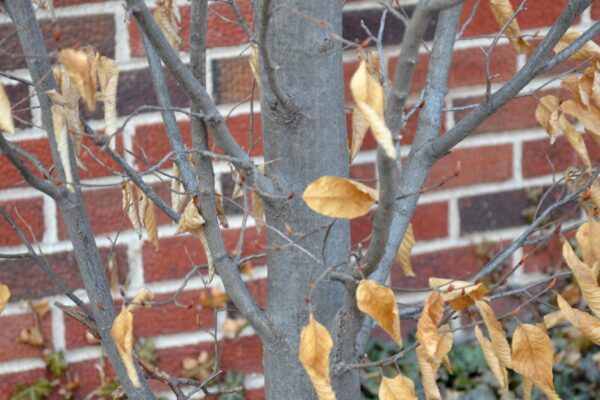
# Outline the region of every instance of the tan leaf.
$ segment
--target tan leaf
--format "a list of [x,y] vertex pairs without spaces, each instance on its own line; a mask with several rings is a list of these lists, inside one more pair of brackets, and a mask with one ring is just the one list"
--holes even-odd
[[211,282],[215,274],[216,268],[210,245],[209,245],[203,225],[201,225],[199,229],[195,230],[193,233],[200,241],[206,254],[208,267],[207,281],[206,282],[207,284]]
[[5,285],[4,284],[0,284],[0,311],[1,313],[6,306],[7,305],[11,295],[9,288]]
[[127,305],[127,309],[132,313],[142,308],[149,307],[145,302],[152,300],[154,297],[153,293],[149,289],[145,288],[140,288],[136,293],[133,298],[131,303]]
[[117,63],[112,59],[102,56],[99,60],[97,71],[102,95],[102,100],[104,103],[104,119],[105,127],[104,134],[108,136],[114,135],[117,131],[117,91],[119,71]]
[[593,135],[600,136],[600,112],[595,109],[585,109],[578,103],[573,100],[568,100],[561,103],[560,108],[562,112],[577,119],[584,127],[588,131]]
[[597,60],[593,75],[592,91],[591,95],[592,99],[594,102],[596,107],[600,107],[600,72],[599,68],[600,66],[598,61]]
[[260,64],[259,49],[257,43],[252,43],[251,48],[249,59],[249,64],[254,78],[259,85],[260,83]]
[[591,168],[591,163],[587,149],[586,145],[582,136],[568,120],[563,116],[565,115],[560,115],[559,120],[559,125],[562,131],[570,144],[584,164],[587,168]]
[[137,209],[139,221],[142,222],[142,226],[150,203],[148,197],[139,186],[134,186],[134,190],[136,194],[138,201],[138,209]]
[[437,291],[431,291],[425,302],[423,310],[417,324],[417,329],[416,338],[419,342],[429,360],[434,360],[437,352],[438,343],[441,339],[441,335],[438,331],[438,326],[443,315],[443,308],[444,304],[442,296]]
[[112,294],[116,295],[119,291],[120,286],[119,273],[117,262],[116,252],[113,252],[110,257],[108,264],[109,281]]
[[13,122],[11,105],[3,85],[0,81],[0,130],[10,134],[15,134],[14,124]]
[[369,121],[360,108],[355,108],[352,113],[351,125],[352,127],[352,133],[350,143],[350,163],[351,163],[360,150],[365,137],[367,132],[369,128]]
[[475,335],[481,347],[483,354],[490,369],[496,378],[503,393],[508,391],[508,373],[504,364],[497,356],[493,349],[491,341],[485,337],[483,335],[479,326],[475,326]]
[[448,359],[448,354],[452,348],[453,342],[453,331],[452,333],[449,323],[444,325],[440,326],[440,334],[435,353],[434,358],[435,365],[439,368],[439,364],[442,363],[446,364],[446,368],[450,371],[452,371],[452,369]]
[[34,347],[44,347],[44,339],[42,333],[38,327],[32,327],[28,328],[22,329],[20,333],[18,338],[18,342],[24,344]]
[[133,333],[133,314],[127,307],[123,307],[121,311],[114,321],[111,329],[111,333],[127,372],[129,378],[133,386],[140,387],[140,382],[133,360],[133,346],[134,342]]
[[600,222],[592,218],[579,227],[576,234],[576,239],[582,256],[585,263],[589,266],[591,266],[600,261]]
[[299,359],[306,370],[317,394],[319,400],[335,400],[336,397],[331,386],[329,374],[329,355],[333,346],[333,342],[329,333],[326,328],[317,321],[310,313],[308,325],[302,329],[299,346]]
[[428,356],[428,352],[423,345],[419,345],[416,349],[417,361],[418,361],[422,384],[424,388],[425,394],[427,400],[443,400],[436,382],[436,376],[439,365],[436,367],[431,361]]
[[49,302],[47,299],[43,299],[31,305],[31,307],[33,312],[35,312],[39,319],[42,319],[46,317],[50,312],[50,307]]
[[556,96],[548,95],[541,98],[535,111],[535,116],[537,120],[550,136],[551,144],[555,142],[559,132],[558,117],[559,119],[559,102]]
[[147,234],[148,241],[151,242],[155,249],[159,249],[158,225],[156,217],[155,207],[153,201],[149,200],[148,207],[144,217],[143,221]]
[[396,260],[400,265],[403,272],[406,277],[414,277],[416,276],[412,268],[411,255],[412,249],[415,243],[414,233],[412,224],[409,224],[403,238],[397,253],[396,256]]
[[580,260],[574,252],[568,241],[565,241],[563,247],[563,256],[567,264],[572,271],[575,278],[580,288],[585,301],[596,316],[600,316],[600,289],[591,268]]
[[229,225],[227,217],[224,210],[223,203],[223,197],[219,194],[215,194],[215,198],[214,196],[215,201],[217,217],[222,227],[227,228],[229,228]]
[[52,70],[61,94],[54,91],[47,92],[53,104],[57,104],[63,107],[67,129],[71,137],[73,150],[79,164],[80,162],[78,157],[81,151],[83,141],[84,129],[80,117],[79,99],[81,99],[81,95],[78,89],[73,83],[65,67],[61,65],[55,65]]
[[381,327],[385,331],[393,338],[400,347],[402,347],[402,338],[400,328],[399,314],[394,293],[389,287],[380,285],[374,281],[364,279],[359,282],[356,293],[357,307],[364,313],[372,317]]
[[544,316],[544,324],[547,330],[559,324],[563,323],[566,319],[563,313],[559,310],[560,311],[555,311]]
[[350,82],[350,89],[355,102],[362,115],[369,123],[373,136],[389,158],[396,159],[397,155],[393,141],[393,137],[386,125],[384,119],[384,92],[378,77],[369,72],[367,61],[362,60],[359,65]]
[[585,312],[572,308],[566,300],[557,294],[557,302],[564,317],[588,339],[596,344],[600,344],[600,320]]
[[245,327],[248,326],[248,321],[242,317],[236,318],[226,318],[226,319],[221,326],[221,329],[226,339],[232,339],[236,338]]
[[202,290],[199,295],[198,301],[199,305],[205,308],[210,308],[221,309],[225,308],[229,299],[227,293],[217,288],[211,288],[209,293],[209,290]]
[[181,180],[180,179],[180,172],[177,163],[173,162],[172,170],[171,175],[172,175],[171,182],[171,204],[173,209],[178,213],[180,213],[185,204],[184,202],[186,197],[184,188]]
[[585,75],[581,76],[578,82],[578,86],[581,103],[589,107],[591,103],[591,98],[593,82],[593,75],[591,76]]
[[[504,33],[508,38],[511,45],[517,53],[530,53],[534,48],[524,39],[516,18],[514,18],[505,29]],[[489,5],[498,23],[501,27],[508,22],[515,12],[509,0],[490,0]]]
[[[576,62],[585,61],[588,59],[593,57],[596,58],[600,55],[600,48],[597,44],[592,41],[588,41],[588,42],[570,57],[569,59]],[[569,28],[567,31],[554,48],[554,51],[557,53],[561,51],[567,47],[577,39],[581,36],[581,32],[573,28]]]
[[82,96],[88,109],[91,111],[95,110],[96,105],[97,67],[99,56],[92,48],[86,48],[79,50],[68,48],[59,51],[57,58],[58,62],[64,66],[71,80]]
[[485,301],[474,301],[479,311],[486,326],[492,343],[493,349],[496,355],[506,367],[510,368],[512,367],[511,356],[511,350],[509,345],[503,328],[500,322],[496,318],[492,309]]
[[178,9],[176,4],[176,0],[157,0],[156,6],[157,6],[153,14],[156,21],[161,30],[173,48],[178,49],[181,42],[181,39],[179,34],[180,28],[180,18]]
[[489,291],[483,283],[474,284],[473,282],[453,280],[452,279],[429,277],[429,287],[433,289],[437,289],[441,291],[444,302],[447,302],[455,310],[461,311],[474,303],[474,300],[481,300]]
[[558,398],[552,396],[554,389],[552,368],[554,353],[551,341],[544,329],[537,325],[527,324],[519,324],[513,334],[512,343],[512,369],[524,376],[540,389],[545,394],[551,398]]
[[378,193],[374,189],[353,180],[331,176],[324,176],[308,184],[303,194],[303,199],[312,210],[324,215],[335,218],[356,218],[367,214],[371,208],[378,200]]
[[132,226],[137,233],[140,239],[142,235],[142,228],[141,223],[139,219],[139,198],[133,186],[134,185],[127,181],[122,184],[122,204],[123,210],[126,214]]
[[55,138],[60,159],[64,172],[68,190],[74,192],[73,178],[70,159],[69,140],[69,135],[67,131],[67,126],[65,117],[66,115],[66,109],[58,104],[51,105],[51,111]]
[[251,207],[252,215],[255,221],[256,229],[259,234],[261,233],[263,228],[265,225],[264,208],[264,204],[262,200],[258,194],[254,192],[251,192]]
[[522,382],[524,396],[523,399],[526,400],[531,400],[531,394],[533,387],[533,385],[531,381],[525,377],[523,377]]
[[579,94],[579,77],[575,75],[571,75],[563,78],[561,82],[561,86],[569,92],[574,101],[581,103],[582,101]]
[[409,378],[401,374],[399,374],[393,378],[390,378],[383,376],[380,383],[379,394],[379,400],[417,400],[415,393],[415,386],[413,381]]
[[189,232],[193,233],[201,229],[205,222],[204,217],[200,214],[195,202],[193,198],[188,203],[184,211],[179,220],[176,232],[176,234],[184,233]]

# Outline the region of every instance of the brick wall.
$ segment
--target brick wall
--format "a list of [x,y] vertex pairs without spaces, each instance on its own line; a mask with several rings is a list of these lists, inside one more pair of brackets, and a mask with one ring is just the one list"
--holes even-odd
[[[460,175],[422,196],[413,220],[417,240],[413,260],[417,278],[404,278],[398,268],[393,271],[392,284],[397,287],[424,287],[430,275],[461,278],[474,272],[489,255],[520,233],[527,220],[522,211],[533,205],[532,190],[552,184],[552,175],[579,161],[563,139],[552,147],[534,119],[535,98],[525,95],[510,102],[433,169],[429,184],[435,184],[452,174],[460,161]],[[120,1],[82,0],[55,0],[62,46],[92,45],[119,62],[122,71],[119,79],[118,110],[121,122],[141,105],[156,103],[135,22],[125,22],[126,13]],[[254,103],[255,117],[251,118],[252,79],[247,60],[247,39],[242,30],[223,19],[234,17],[226,4],[211,3],[208,33],[207,85],[237,139],[247,148],[251,123],[257,143],[251,155],[261,157],[259,102]],[[15,384],[32,382],[45,375],[41,349],[16,343],[20,331],[35,324],[35,316],[22,304],[22,299],[45,299],[67,301],[30,260],[0,261],[0,281],[10,286],[13,298],[0,318],[0,399],[8,399]],[[175,228],[162,214],[159,218],[160,249],[156,252],[149,244],[140,242],[128,224],[123,225],[115,251],[121,281],[130,293],[145,285],[161,298],[171,297],[192,263],[203,263],[206,257],[196,242],[188,237],[173,238]],[[30,237],[37,242],[58,275],[73,288],[82,287],[65,226],[53,201],[23,184],[17,172],[5,158],[0,158],[0,206],[8,209],[18,221],[25,220],[31,226]],[[181,359],[213,348],[209,331],[228,316],[195,306],[189,309],[172,306],[148,310],[136,323],[135,336],[154,339],[162,368],[174,373],[181,372]],[[469,112],[460,108],[478,102],[485,93],[485,65],[480,47],[488,45],[497,26],[484,1],[465,34],[471,39],[459,42],[452,61],[447,106],[458,108],[445,114],[444,127],[449,129]],[[88,169],[81,172],[86,185],[84,197],[103,258],[108,256],[111,242],[124,220],[120,205],[119,180],[93,158],[114,167],[110,160],[91,147],[94,157],[84,150],[82,160]],[[94,365],[102,352],[86,341],[84,329],[52,305],[50,316],[38,321],[48,348],[63,349],[72,371],[83,383],[83,394],[98,385],[99,377]],[[225,340],[219,332],[221,368],[246,373],[247,399],[261,399],[263,382],[260,342],[247,329],[235,340]],[[40,113],[28,87],[3,79],[15,110],[19,133],[11,139],[38,157],[47,167],[52,164],[44,132],[33,127],[41,124]],[[165,155],[167,144],[159,113],[151,112],[134,115],[117,141],[130,151],[155,163]],[[360,27],[360,19],[376,30],[381,11],[373,1],[347,1],[344,13],[344,37],[362,41],[367,37]],[[529,33],[544,33],[568,1],[528,0],[528,8],[519,17],[522,28]],[[502,41],[492,57],[492,74],[497,74],[494,87],[508,80],[527,61]],[[351,168],[352,177],[373,185],[376,175],[374,165],[374,141],[369,138]],[[519,283],[536,279],[541,271],[561,259],[552,256],[555,245],[542,256],[533,256],[510,278]],[[384,39],[386,63],[393,72],[404,29],[390,18]],[[0,253],[23,252],[19,239],[2,220],[0,224]],[[241,218],[238,207],[226,205],[232,228],[223,233],[231,251],[236,246]],[[258,261],[254,274],[248,278],[250,289],[262,303],[265,297],[265,267]],[[412,102],[416,101],[426,75],[427,53],[423,48],[412,87]],[[244,250],[246,254],[264,250],[265,238],[252,227],[246,235]],[[0,68],[27,77],[22,57],[0,56]],[[231,194],[233,186],[228,166],[216,164],[218,186],[226,196]],[[192,279],[180,301],[193,304],[203,287],[200,279]],[[353,221],[353,241],[366,237],[370,229],[368,217]],[[182,1],[184,59],[189,47],[189,4]],[[174,105],[186,107],[190,104],[183,92],[172,79],[169,84]],[[583,29],[600,16],[600,4],[595,4],[579,21]],[[49,19],[41,19],[49,49],[57,49]],[[352,50],[345,54],[344,72],[348,78],[357,64]],[[407,155],[415,124],[413,119],[404,133],[402,155]],[[0,18],[0,37],[10,36],[14,29],[4,14]],[[151,176],[148,181],[165,197],[169,193],[166,184]],[[20,53],[14,35],[1,45],[4,50]],[[238,0],[245,17],[251,19],[249,1]],[[526,95],[548,80],[547,76],[527,86]],[[542,94],[559,90],[557,80],[544,87]],[[94,127],[102,128],[98,112],[89,116]],[[181,126],[189,143],[189,123],[182,117]],[[467,18],[475,1],[467,0],[463,19]],[[398,295],[400,303],[414,301],[414,296]],[[139,168],[146,168],[130,154],[124,155]],[[511,261],[516,264],[525,254],[519,250]],[[415,1],[402,1],[409,14]],[[431,40],[433,25],[426,35]],[[212,286],[222,286],[216,278]],[[86,298],[81,289],[76,292]]]

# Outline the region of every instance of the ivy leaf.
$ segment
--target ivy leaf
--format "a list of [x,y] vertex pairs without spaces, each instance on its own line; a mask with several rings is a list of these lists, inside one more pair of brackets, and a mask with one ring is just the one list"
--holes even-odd
[[41,379],[31,385],[27,384],[20,384],[16,385],[14,392],[10,400],[44,400],[48,398],[53,390],[52,384],[48,380],[44,379]]
[[52,374],[56,377],[63,377],[67,370],[68,366],[65,360],[63,351],[57,351],[53,352],[50,352],[44,355],[43,359],[45,364]]
[[155,344],[153,340],[145,339],[139,339],[135,345],[135,350],[137,355],[144,360],[152,364],[156,363],[159,358],[156,353]]

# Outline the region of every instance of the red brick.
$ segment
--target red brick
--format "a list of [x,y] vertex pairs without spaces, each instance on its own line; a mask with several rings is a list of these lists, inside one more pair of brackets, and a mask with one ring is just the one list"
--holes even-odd
[[595,2],[593,4],[592,2],[591,15],[593,20],[599,20],[600,18],[600,4],[599,4]]
[[[450,88],[462,87],[486,84],[486,66],[484,54],[479,48],[466,49],[456,50],[453,54],[448,84]],[[493,78],[493,83],[507,81],[516,73],[516,55],[513,49],[507,45],[499,45],[493,50],[490,62],[490,74]]]
[[[0,261],[0,282],[9,286],[11,293],[11,301],[39,298],[57,294],[61,294],[61,292],[48,276],[42,272],[38,265],[28,258],[23,260],[14,260]],[[73,290],[84,287],[74,255],[71,251],[51,254],[46,254],[45,258],[56,274]],[[128,270],[126,247],[117,245],[113,251],[116,255],[121,283],[125,282]],[[103,261],[105,263],[109,253],[109,248],[104,248],[99,250]]]
[[[522,29],[531,29],[550,26],[554,23],[568,2],[567,0],[560,0],[549,2],[545,0],[529,0],[526,5],[526,9],[519,14],[517,19]],[[465,32],[465,36],[474,36],[498,33],[500,27],[486,2],[481,2],[477,10],[476,9],[475,17],[468,27]],[[476,0],[467,0],[463,9],[462,24],[468,19],[472,12]],[[520,0],[511,0],[515,10],[520,4]]]
[[[171,279],[180,279],[186,275],[192,267],[192,265],[202,264],[207,262],[206,256],[198,239],[189,235],[183,235],[178,237],[162,238],[160,241],[160,248],[156,252],[151,244],[145,243],[142,250],[142,254],[146,281],[150,282]],[[249,228],[245,233],[242,256],[252,254],[265,252],[265,237],[264,232],[259,236],[254,228]],[[222,230],[226,248],[230,251],[235,251],[237,244],[240,230]],[[259,265],[260,261],[255,261],[255,265]]]
[[46,377],[46,371],[43,369],[37,369],[33,370],[8,374],[0,375],[0,400],[7,400],[11,399],[16,385],[23,384],[33,384],[38,380]]
[[[569,166],[582,167],[582,163],[577,155],[568,142],[564,137],[559,137],[553,146],[550,144],[549,139],[542,139],[534,141],[526,142],[523,145],[522,166],[523,164],[523,177],[528,178],[556,173],[560,176]],[[600,157],[600,150],[586,134],[584,137],[592,163]]]
[[[31,313],[24,314],[0,316],[0,324],[2,327],[2,335],[0,335],[0,361],[4,361],[28,358],[42,357],[43,348],[30,346],[30,345],[19,343],[18,340],[20,333],[23,329],[36,327],[35,314]],[[52,347],[51,317],[48,315],[40,320],[40,329],[46,345]]]
[[[134,145],[133,152],[136,157],[136,165],[142,170],[152,166],[157,163],[168,153],[172,150],[167,137],[166,130],[163,124],[159,123],[160,124],[146,125],[136,127],[135,135],[133,141]],[[190,124],[188,120],[179,122],[179,127],[186,146],[191,147]],[[163,168],[168,168],[172,166],[172,161],[167,161],[160,166]]]
[[376,168],[374,164],[352,164],[350,167],[349,176],[351,179],[356,180],[364,184],[375,188],[377,180],[376,173]]
[[460,162],[460,168],[458,176],[452,178],[440,187],[432,187],[431,190],[435,190],[465,186],[482,183],[499,182],[511,179],[512,175],[512,145],[506,144],[504,145],[457,149],[437,162],[432,169],[431,173],[427,181],[426,186],[436,185],[444,181],[445,178],[452,177],[457,167],[457,163]]
[[[56,42],[53,35],[54,24],[47,19],[41,21],[41,29],[45,44],[49,52],[68,47],[81,47],[87,45],[93,45],[102,55],[114,58],[115,50],[115,20],[112,14],[100,14],[96,15],[59,18],[57,24],[60,28],[60,42]],[[21,68],[25,66],[25,59],[23,58],[17,35],[13,24],[0,25],[0,37],[9,39],[3,43],[3,51],[14,56],[3,56],[0,60],[0,68],[6,70]]]
[[412,217],[412,221],[415,237],[417,241],[422,240],[428,240],[446,237],[448,234],[448,206],[446,202],[436,202],[432,203],[422,204],[418,205]]
[[[30,241],[42,241],[44,232],[44,224],[43,201],[41,198],[15,200],[0,202],[0,208],[4,208],[11,216],[17,224],[25,233]],[[20,245],[22,242],[18,235],[3,218],[0,221],[0,246]]]
[[[45,139],[40,139],[36,140],[29,140],[15,143],[24,150],[36,156],[41,163],[48,169],[52,164],[52,158],[50,152],[48,141]],[[0,159],[0,175],[2,178],[0,181],[0,189],[18,186],[23,186],[23,180],[17,169],[13,165],[6,157],[2,156]],[[31,163],[26,162],[26,165],[31,169],[35,171],[35,169]]]
[[212,61],[213,79],[213,96],[216,104],[235,103],[241,103],[250,101],[259,98],[258,85],[254,84],[254,78],[249,65],[248,57],[241,57],[216,59]]
[[[424,87],[428,69],[429,58],[428,54],[420,54],[414,71],[410,89],[410,93],[415,93],[421,91]],[[398,57],[390,58],[387,68],[388,68],[388,77],[389,81],[393,81],[394,75],[395,70],[397,65]]]
[[525,272],[555,272],[566,266],[566,265],[562,256],[562,249],[563,239],[559,237],[554,237],[547,242],[534,246],[525,246],[523,249],[523,254],[525,258],[524,267]]
[[[230,6],[226,4],[212,3],[209,7],[207,31],[206,42],[207,40],[207,48],[233,46],[248,42],[248,37],[242,28],[236,23],[237,19]],[[180,50],[185,51],[189,51],[190,23],[190,6],[180,7],[181,19],[181,27],[180,36],[182,40]],[[144,55],[143,45],[141,39],[135,20],[132,18],[129,24],[131,54],[136,57]],[[251,26],[252,14],[252,10],[250,0],[242,0],[236,2],[246,22]]]
[[[139,338],[147,338],[155,336],[187,332],[196,332],[202,329],[211,330],[214,326],[214,314],[212,309],[203,309],[196,305],[189,309],[171,304],[153,307],[137,312],[134,321],[134,337]],[[65,315],[65,327],[67,348],[73,348],[89,346],[85,338],[86,328],[80,323]],[[196,304],[200,291],[196,290],[182,292],[177,298],[179,304]],[[171,299],[174,293],[155,295],[154,301],[163,301]]]

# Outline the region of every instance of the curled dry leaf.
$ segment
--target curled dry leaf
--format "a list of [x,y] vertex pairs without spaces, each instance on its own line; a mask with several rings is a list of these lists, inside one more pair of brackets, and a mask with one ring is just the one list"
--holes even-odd
[[415,242],[413,227],[411,222],[408,226],[396,255],[396,259],[400,265],[403,272],[406,277],[414,277],[416,276],[412,268],[411,256],[411,252]]
[[442,297],[437,291],[431,291],[425,302],[423,310],[417,324],[417,330],[416,337],[429,361],[435,360],[438,344],[442,338],[438,330],[438,326],[442,318],[444,302]]
[[586,109],[573,100],[567,100],[560,104],[560,110],[566,114],[577,119],[591,135],[596,137],[600,136],[600,111],[596,109]]
[[[585,61],[591,58],[598,58],[600,55],[600,48],[597,44],[592,41],[588,41],[587,43],[576,52],[568,59],[578,62]],[[569,28],[562,38],[559,41],[554,48],[554,51],[557,53],[563,50],[581,36],[581,32],[573,28]]]
[[47,93],[53,103],[64,107],[65,120],[67,125],[67,129],[71,137],[73,149],[78,162],[81,164],[78,157],[81,151],[84,133],[84,129],[80,117],[80,113],[79,102],[81,95],[79,91],[70,78],[65,67],[61,65],[55,65],[52,69],[60,94],[52,90]]
[[[396,159],[397,156],[393,140],[392,134],[387,127],[384,120],[384,92],[378,77],[368,70],[369,66],[367,60],[362,60],[359,65],[350,82],[350,88],[352,95],[357,107],[368,122],[372,133],[375,139],[389,158]],[[360,148],[360,143],[354,143],[360,140],[359,136],[352,138],[353,142],[352,146]]]
[[588,339],[596,344],[600,345],[600,320],[585,312],[572,308],[566,300],[561,296],[557,294],[557,302],[564,317]]
[[593,266],[600,261],[600,222],[592,218],[579,227],[576,234],[576,239],[582,256],[585,263],[589,266]]
[[222,195],[218,194],[215,194],[215,198],[214,196],[215,201],[217,217],[221,226],[225,228],[229,228],[229,225],[227,217],[225,213],[223,203],[223,199]]
[[415,393],[415,384],[411,379],[401,374],[399,374],[393,378],[384,377],[383,375],[380,383],[379,394],[379,400],[417,400]]
[[66,108],[57,104],[51,105],[51,111],[55,138],[61,164],[64,172],[68,190],[74,193],[73,177],[70,159],[69,138],[66,121]]
[[43,299],[31,305],[31,308],[33,312],[37,315],[39,319],[42,319],[46,317],[50,312],[50,307],[49,302],[47,299]]
[[195,202],[192,198],[188,203],[184,211],[179,220],[176,232],[177,234],[189,232],[193,233],[201,229],[205,222],[204,218],[200,214]]
[[122,204],[123,210],[126,214],[132,226],[135,230],[140,238],[142,237],[142,226],[140,221],[139,216],[140,199],[134,188],[134,186],[131,182],[125,181],[122,186]]
[[153,201],[149,200],[148,207],[144,217],[143,221],[147,234],[148,241],[151,242],[155,249],[159,249],[158,225],[156,215],[154,203]]
[[435,368],[435,366],[428,357],[428,353],[422,344],[416,348],[416,354],[420,372],[422,384],[425,392],[425,396],[427,400],[441,400],[442,398],[436,382],[437,369],[440,367]]
[[102,100],[104,103],[104,118],[105,128],[104,132],[106,136],[111,136],[115,134],[117,130],[117,91],[119,71],[117,63],[112,59],[102,56],[99,60],[97,71],[101,90]]
[[352,113],[351,117],[351,121],[352,133],[350,139],[350,163],[351,163],[360,150],[365,137],[369,128],[369,121],[366,116],[361,110],[360,108],[355,108]]
[[0,311],[1,313],[6,306],[7,305],[11,295],[8,286],[4,285],[5,284],[0,284]]
[[239,336],[240,332],[248,325],[248,321],[242,317],[236,318],[227,318],[220,327],[226,339],[233,339]]
[[591,163],[587,149],[586,145],[582,136],[568,120],[562,114],[559,118],[559,125],[561,130],[564,134],[571,146],[575,151],[585,166],[589,169],[591,168]]
[[71,48],[60,50],[57,57],[58,62],[64,66],[67,72],[69,77],[83,98],[87,108],[91,111],[95,110],[97,93],[97,65],[99,58],[98,53],[93,49],[88,47],[80,50],[76,50]]
[[34,347],[44,347],[44,339],[42,333],[38,327],[32,327],[28,328],[22,329],[20,333],[18,338],[18,342],[24,344]]
[[459,281],[451,279],[430,277],[429,280],[429,286],[433,289],[437,289],[441,291],[443,300],[449,304],[454,310],[461,311],[474,303],[474,300],[481,300],[489,291],[483,283],[474,284],[473,282],[463,281]]
[[2,131],[11,134],[15,134],[14,124],[13,122],[11,105],[3,85],[0,81],[0,131]]
[[335,400],[336,397],[331,386],[329,374],[329,357],[333,344],[332,338],[326,328],[317,321],[310,313],[308,325],[302,329],[299,346],[299,359],[306,370],[312,383],[319,400]]
[[153,299],[154,297],[153,293],[149,289],[145,288],[140,288],[136,293],[133,298],[131,303],[127,305],[127,309],[132,313],[142,308],[149,307],[145,303]]
[[[524,39],[516,18],[513,18],[505,29],[504,33],[508,38],[511,45],[517,53],[530,53],[534,48]],[[509,0],[490,0],[489,5],[498,23],[502,28],[513,16],[515,12]]]
[[133,386],[140,387],[140,382],[133,360],[133,346],[134,342],[133,333],[133,314],[127,307],[123,307],[121,311],[114,321],[111,329],[111,333],[127,372],[129,378]]
[[475,326],[475,334],[487,363],[499,384],[502,392],[508,392],[508,373],[505,365],[497,356],[493,349],[491,341],[484,336],[479,326]]
[[342,178],[331,176],[324,176],[308,184],[303,194],[303,199],[311,209],[323,215],[335,218],[356,218],[367,214],[372,206],[378,201],[378,193],[373,189],[365,185],[350,179]]
[[477,300],[475,303],[480,313],[488,331],[492,343],[493,349],[496,355],[506,367],[511,368],[512,364],[511,350],[503,328],[500,322],[496,318],[492,309],[486,302]]
[[173,162],[172,170],[171,187],[171,203],[172,207],[177,213],[181,212],[185,204],[186,196],[184,187],[182,182],[180,178],[180,171],[176,163]]
[[358,285],[356,293],[357,307],[364,313],[372,317],[381,327],[385,331],[393,338],[400,347],[402,347],[402,338],[401,334],[399,314],[394,293],[391,288],[380,285],[374,281],[370,280],[361,280]]
[[259,234],[261,233],[263,228],[265,225],[264,209],[264,205],[263,201],[257,193],[251,191],[251,207],[252,215],[255,221],[256,229]]
[[260,83],[260,64],[259,49],[257,44],[253,43],[251,46],[249,60],[249,64],[254,78],[259,85]]
[[222,309],[226,307],[229,298],[226,292],[224,292],[218,288],[212,287],[210,291],[206,290],[202,290],[199,295],[198,302],[199,305],[205,308],[209,308]]
[[559,310],[545,315],[544,318],[544,324],[546,328],[546,329],[550,329],[555,326],[564,322],[566,319],[563,313]]
[[559,109],[560,105],[557,97],[552,95],[548,95],[541,98],[535,111],[535,116],[537,120],[549,135],[551,144],[554,143],[559,133]]
[[158,25],[173,48],[178,49],[181,42],[180,34],[180,17],[177,5],[175,0],[157,0],[156,7],[153,15]]
[[552,343],[545,330],[538,325],[526,324],[519,324],[513,334],[512,343],[512,369],[519,373],[529,380],[543,392],[549,399],[559,399],[554,390],[552,369],[554,354]]
[[600,288],[597,283],[594,273],[588,265],[579,260],[568,241],[565,241],[563,245],[563,256],[567,264],[572,271],[575,278],[581,290],[583,297],[587,304],[596,316],[600,316]]

